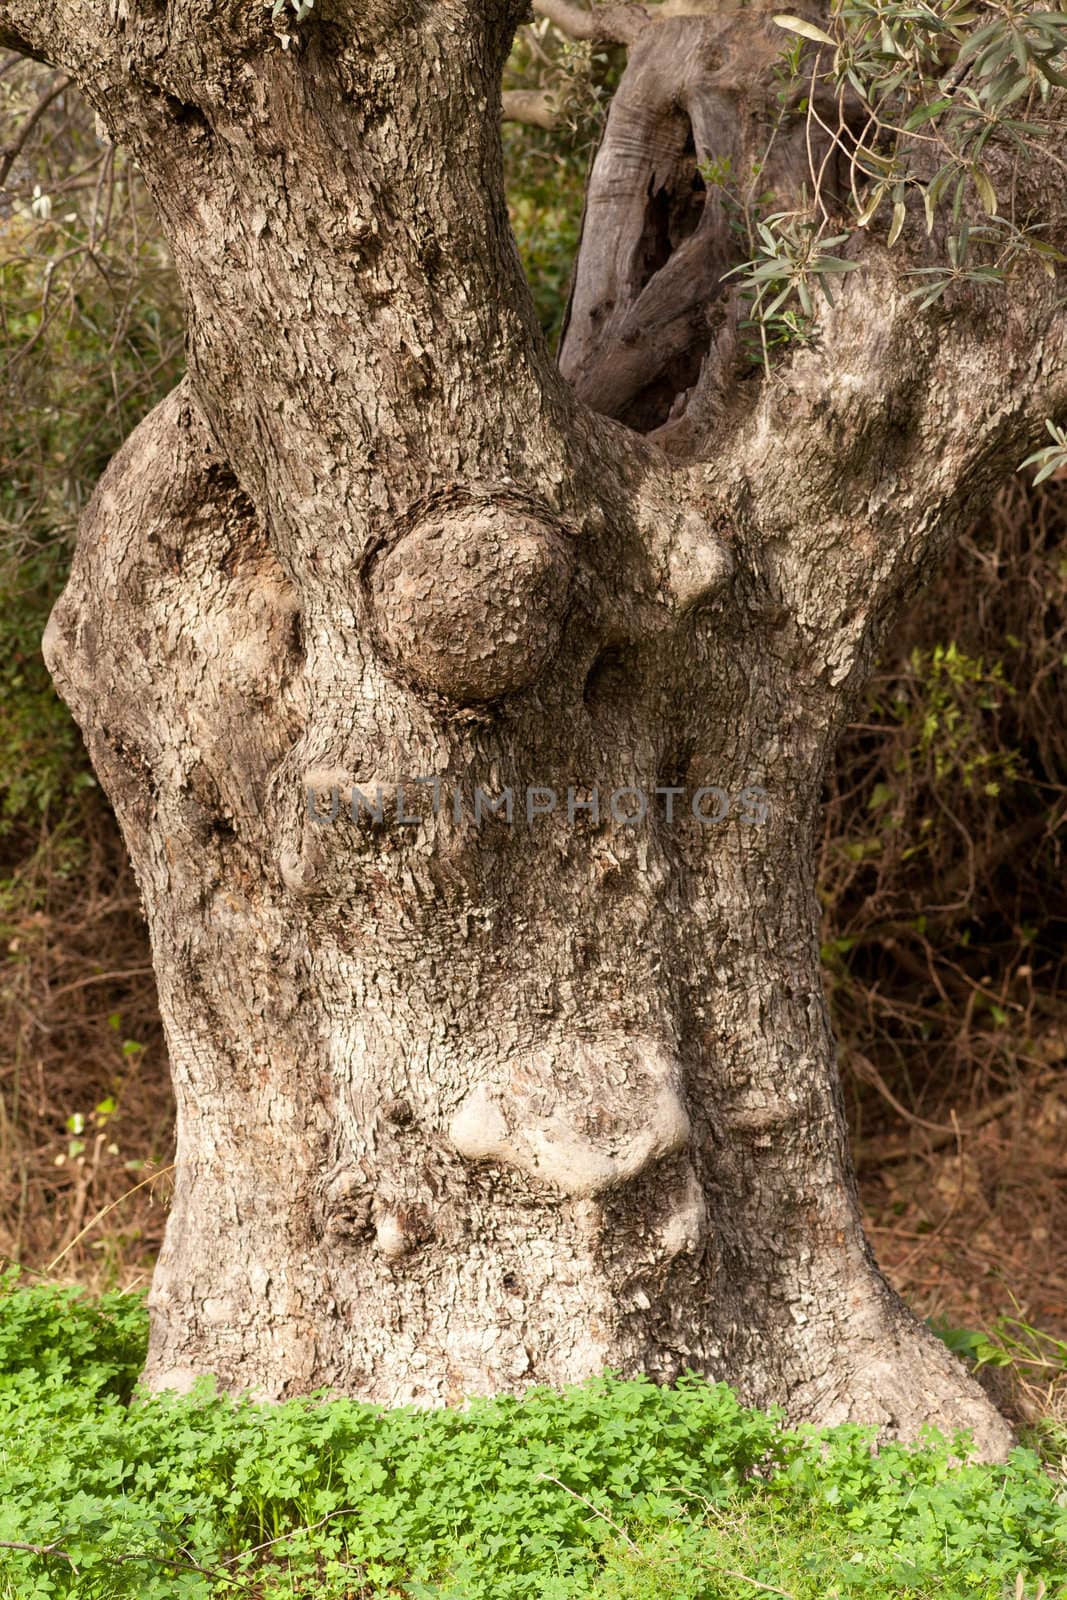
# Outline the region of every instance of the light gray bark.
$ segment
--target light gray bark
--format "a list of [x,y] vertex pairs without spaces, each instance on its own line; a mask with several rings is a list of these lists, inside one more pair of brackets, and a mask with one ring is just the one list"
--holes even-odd
[[[898,263],[872,247],[808,349],[767,382],[731,382],[721,343],[700,359],[654,439],[597,413],[566,384],[545,351],[507,224],[499,152],[499,74],[520,9],[491,0],[323,4],[283,51],[259,6],[78,11],[0,0],[0,39],[67,68],[140,163],[174,252],[189,311],[189,376],[118,452],[86,513],[71,581],[49,624],[45,654],[115,805],[145,898],[178,1104],[177,1192],[153,1286],[149,1383],[181,1386],[202,1370],[274,1397],[323,1385],[385,1401],[433,1401],[580,1378],[607,1365],[667,1379],[694,1366],[798,1417],[867,1419],[908,1435],[927,1420],[974,1426],[985,1454],[1004,1450],[1008,1430],[961,1367],[893,1296],[874,1265],[860,1224],[817,951],[812,854],[821,779],[841,725],[895,609],[974,504],[1022,454],[1067,390],[1067,342],[1054,284],[1038,275],[1010,305],[961,298],[950,316],[920,318],[902,299]],[[634,73],[658,76],[716,24],[663,18],[635,32]],[[767,790],[767,819],[702,825],[688,802],[704,788]],[[636,827],[610,814],[611,791],[682,789],[669,824],[663,796]],[[473,818],[473,788],[515,791],[516,818]],[[381,787],[387,816],[348,815],[352,792]],[[544,785],[563,803],[526,824],[523,797]],[[662,298],[693,296],[667,257]],[[660,157],[650,146],[631,166],[638,187]],[[565,811],[597,786],[602,815]],[[584,372],[612,354],[586,341]]]

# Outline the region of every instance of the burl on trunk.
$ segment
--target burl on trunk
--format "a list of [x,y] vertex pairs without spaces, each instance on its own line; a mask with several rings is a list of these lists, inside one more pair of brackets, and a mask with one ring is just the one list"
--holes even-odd
[[[541,338],[506,218],[498,128],[501,71],[522,6],[506,0],[324,0],[283,50],[259,4],[238,0],[208,24],[194,0],[54,16],[49,0],[0,1],[0,40],[64,63],[141,166],[173,251],[188,306],[189,375],[117,453],[86,512],[70,583],[49,624],[45,654],[116,808],[144,895],[178,1106],[177,1188],[151,1295],[150,1385],[183,1386],[201,1371],[272,1398],[324,1386],[384,1402],[443,1402],[613,1369],[667,1379],[694,1367],[798,1418],[868,1420],[909,1435],[926,1420],[974,1426],[980,1451],[1002,1452],[1009,1432],[958,1362],[904,1307],[877,1270],[861,1227],[818,958],[812,846],[823,770],[894,609],[1062,393],[1067,362],[1055,286],[1036,275],[1030,297],[992,310],[976,299],[937,325],[904,303],[896,260],[874,246],[820,321],[818,343],[789,355],[770,379],[738,372],[721,278],[738,251],[698,176],[702,160],[751,157],[767,99],[773,28],[757,18],[617,14],[631,54],[591,179],[570,319],[558,370]],[[792,182],[789,139],[773,182]]]

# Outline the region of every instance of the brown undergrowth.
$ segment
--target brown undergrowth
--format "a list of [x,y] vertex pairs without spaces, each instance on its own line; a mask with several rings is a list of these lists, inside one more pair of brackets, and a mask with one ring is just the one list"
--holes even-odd
[[127,1194],[171,1160],[173,1109],[147,940],[137,890],[113,816],[99,793],[88,792],[71,821],[82,846],[76,871],[57,876],[48,833],[8,879],[9,910],[0,920],[6,958],[0,971],[0,1223],[0,1252],[38,1271],[102,1288],[127,1285],[148,1273],[163,1232],[167,1175]]
[[1067,768],[1067,483],[1032,491],[1017,478],[970,534],[900,631],[842,748],[827,798],[821,880],[827,979],[841,1048],[862,1188],[877,1253],[892,1281],[925,1313],[974,1327],[1005,1313],[1067,1338],[1067,996],[1065,989],[1064,779]]

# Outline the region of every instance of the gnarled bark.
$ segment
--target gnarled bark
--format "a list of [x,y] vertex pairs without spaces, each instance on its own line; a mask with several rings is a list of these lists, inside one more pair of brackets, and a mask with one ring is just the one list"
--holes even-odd
[[[601,158],[633,139],[610,236],[588,217],[562,377],[548,360],[506,223],[498,143],[500,69],[519,10],[487,1],[324,5],[283,52],[258,7],[235,5],[206,32],[194,7],[58,16],[50,0],[0,1],[0,39],[55,54],[138,156],[174,251],[189,310],[189,376],[118,452],[87,510],[71,581],[50,622],[45,653],[113,799],[145,897],[178,1103],[178,1188],[153,1289],[149,1382],[179,1386],[200,1370],[274,1397],[324,1384],[377,1399],[440,1401],[615,1368],[669,1378],[693,1366],[805,1418],[861,1417],[907,1435],[925,1421],[974,1425],[982,1452],[1002,1452],[1009,1433],[960,1365],[902,1306],[877,1271],[860,1226],[818,959],[811,851],[822,773],[882,631],[974,499],[1019,453],[1067,389],[1067,344],[1054,283],[1036,280],[1008,311],[966,300],[939,324],[904,303],[896,264],[872,249],[807,349],[767,382],[740,381],[689,333],[711,327],[728,243],[718,223],[676,210],[688,139],[712,157],[737,24],[669,17],[642,22]],[[598,271],[629,285],[627,308],[671,305],[686,339],[648,341],[618,397],[625,326],[595,313]],[[632,271],[661,178],[667,191],[664,255]],[[597,402],[649,428],[664,422],[654,439],[596,412]],[[669,109],[669,62],[683,86]]]

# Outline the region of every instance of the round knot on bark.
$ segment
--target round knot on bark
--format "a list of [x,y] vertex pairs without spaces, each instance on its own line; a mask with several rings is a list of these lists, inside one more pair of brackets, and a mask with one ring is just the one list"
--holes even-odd
[[429,513],[374,560],[369,577],[374,616],[384,646],[396,669],[412,683],[457,701],[487,702],[527,687],[537,679],[557,649],[574,565],[569,541],[548,513],[506,503],[469,504]]

